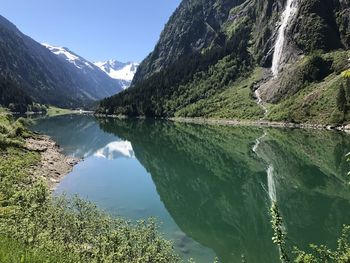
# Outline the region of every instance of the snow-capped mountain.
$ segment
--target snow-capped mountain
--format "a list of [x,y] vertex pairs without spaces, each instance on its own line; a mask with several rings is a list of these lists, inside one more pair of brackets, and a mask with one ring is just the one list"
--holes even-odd
[[86,67],[90,67],[88,68],[93,69],[95,68],[95,65],[92,63],[74,53],[67,48],[63,47],[54,46],[44,43],[42,45],[49,49],[51,52],[62,58],[76,66],[78,69],[82,69]]
[[123,89],[125,89],[129,87],[132,81],[137,69],[139,65],[139,63],[131,62],[124,63],[114,60],[107,60],[109,61],[99,62],[95,62],[94,64],[109,75],[111,78],[119,80],[123,82]]
[[84,83],[84,86],[89,88],[92,92],[94,94],[92,99],[99,99],[111,96],[121,91],[126,87],[124,81],[112,78],[97,66],[89,61],[71,51],[67,48],[63,47],[55,46],[44,43],[45,44],[41,44],[48,49],[54,54],[62,61],[64,61],[69,68],[81,77],[82,83]]

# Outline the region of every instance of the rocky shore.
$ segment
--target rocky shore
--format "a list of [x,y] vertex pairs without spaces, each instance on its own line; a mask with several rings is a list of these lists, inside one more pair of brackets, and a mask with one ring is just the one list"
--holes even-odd
[[[247,126],[267,127],[284,128],[291,128],[312,129],[316,129],[321,130],[321,129],[341,131],[345,132],[350,133],[350,124],[338,125],[326,124],[300,123],[278,122],[269,121],[265,120],[245,120],[223,119],[217,119],[197,117],[198,118],[178,117],[174,117],[172,118],[158,118],[164,120],[169,120],[175,122],[202,124],[214,125]],[[118,115],[94,114],[95,117],[105,118],[128,119],[128,116]],[[141,116],[136,119],[145,119],[146,117]]]
[[320,124],[298,123],[278,122],[274,122],[262,120],[233,120],[225,119],[191,118],[170,118],[169,120],[177,122],[190,123],[200,124],[219,125],[227,125],[236,126],[240,125],[245,126],[271,127],[290,128],[315,129],[320,129],[333,130],[342,131],[350,133],[350,125],[328,125]]
[[39,164],[31,169],[32,170],[28,172],[35,178],[40,179],[47,181],[48,185],[51,190],[54,190],[62,178],[70,172],[71,172],[73,168],[80,160],[76,158],[65,156],[62,152],[59,146],[50,137],[42,135],[36,135],[26,139],[26,148],[29,150],[38,152],[42,156]]

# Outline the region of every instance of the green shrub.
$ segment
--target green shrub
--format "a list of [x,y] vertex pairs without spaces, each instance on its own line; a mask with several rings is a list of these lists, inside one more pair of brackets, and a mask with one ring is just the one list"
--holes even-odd
[[2,123],[0,123],[0,134],[8,134],[9,132],[9,126]]
[[350,226],[344,225],[340,236],[337,242],[337,246],[335,250],[333,250],[324,245],[318,245],[310,244],[310,252],[303,251],[296,247],[292,248],[289,247],[288,244],[287,234],[283,225],[283,220],[280,212],[276,203],[273,203],[270,212],[272,219],[271,221],[274,234],[272,240],[277,246],[279,250],[280,254],[280,259],[281,263],[291,262],[291,258],[295,263],[319,263],[323,262],[334,263],[346,263],[350,262]]
[[0,219],[0,235],[13,238],[29,247],[41,250],[45,250],[48,254],[55,253],[66,255],[70,258],[77,258],[79,262],[179,262],[180,260],[174,251],[171,243],[163,239],[158,232],[157,224],[152,220],[133,223],[120,219],[115,219],[102,212],[92,204],[76,197],[71,199],[64,197],[51,198],[44,184],[37,184],[28,190],[17,193],[12,201],[16,208],[14,213]]
[[0,263],[7,263],[11,262],[16,263],[18,262],[23,263],[56,263],[73,262],[77,262],[77,259],[65,255],[57,254],[59,253],[49,254],[48,252],[37,249],[30,248],[24,245],[17,241],[7,238],[3,236],[0,236]]
[[340,237],[338,241],[337,249],[333,250],[324,245],[319,245],[319,246],[312,244],[310,246],[311,252],[302,251],[296,248],[294,251],[294,253],[296,256],[295,262],[300,263],[309,263],[326,262],[345,263],[350,262],[350,226],[344,226]]
[[349,63],[348,58],[347,52],[334,52],[332,55],[332,67],[331,65],[332,71],[333,71],[337,74],[339,74],[343,72],[348,66]]

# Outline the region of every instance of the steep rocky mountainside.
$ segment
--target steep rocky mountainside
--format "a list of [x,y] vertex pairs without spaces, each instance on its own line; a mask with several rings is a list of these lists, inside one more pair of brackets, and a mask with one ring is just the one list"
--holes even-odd
[[68,49],[69,48],[52,46],[47,44],[42,44],[47,48],[53,53],[58,56],[61,61],[65,62],[66,66],[70,71],[74,72],[79,81],[83,87],[91,93],[97,100],[103,98],[116,94],[123,90],[123,84],[121,81],[115,80],[104,73],[99,67],[73,52]]
[[190,55],[196,52],[200,52],[211,45],[213,41],[217,38],[223,24],[227,19],[232,8],[244,2],[243,0],[206,1],[198,0],[185,0],[180,5],[170,19],[160,37],[160,39],[154,50],[142,63],[134,78],[134,84],[150,76],[154,73],[165,69],[180,59],[181,57]]
[[[0,15],[0,97],[1,99],[0,104],[16,103],[20,103],[32,101],[44,104],[50,104],[62,107],[83,107],[88,105],[95,101],[114,94],[122,89],[116,86],[116,82],[95,66],[95,74],[87,74],[53,53],[48,49],[22,33],[11,23]],[[9,95],[8,90],[14,93]],[[16,87],[10,89],[9,86]]]
[[184,0],[169,20],[154,50],[141,64],[129,90],[101,102],[99,111],[105,113],[131,115],[201,117],[247,119],[256,119],[263,118],[271,120],[303,122],[343,122],[349,119],[347,112],[350,90],[341,73],[349,67],[350,27],[350,2],[342,0],[220,0]]

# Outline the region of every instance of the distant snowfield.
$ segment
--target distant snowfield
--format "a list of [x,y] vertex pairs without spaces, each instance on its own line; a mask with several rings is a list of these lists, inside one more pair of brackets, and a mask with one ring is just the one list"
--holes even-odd
[[133,80],[134,76],[139,65],[139,63],[131,62],[124,63],[116,61],[117,60],[107,60],[109,61],[99,62],[95,62],[94,64],[109,75],[111,78],[126,81],[127,85],[126,86],[130,85],[132,80]]

